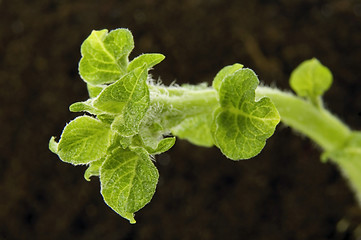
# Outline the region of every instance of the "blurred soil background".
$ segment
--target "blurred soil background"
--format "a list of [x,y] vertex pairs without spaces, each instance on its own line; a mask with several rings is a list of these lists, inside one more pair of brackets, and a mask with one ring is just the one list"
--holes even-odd
[[264,84],[288,89],[288,75],[301,61],[315,57],[331,69],[334,75],[334,84],[325,97],[326,106],[354,129],[361,130],[361,0],[331,0],[327,1],[297,0],[255,1],[187,0],[182,1],[166,0],[106,0],[102,1],[88,0],[0,0],[0,239],[12,240],[33,239],[102,239],[106,240],[127,239],[250,239],[254,240],[361,239],[361,210],[347,184],[333,164],[319,162],[320,151],[312,142],[281,124],[260,155],[251,160],[236,162],[228,160],[215,148],[200,148],[179,139],[174,148],[156,159],[161,176],[154,199],[142,210],[136,214],[137,224],[131,225],[105,205],[101,197],[98,178],[86,183],[83,177],[85,167],[74,167],[61,161],[48,150],[48,141],[51,135],[59,136],[65,124],[78,115],[68,111],[69,104],[87,99],[86,86],[79,77],[77,68],[80,57],[80,45],[93,29],[128,27],[133,32],[136,46],[131,58],[141,53],[154,52],[166,54],[166,59],[151,72],[156,79],[160,77],[165,84],[211,82],[214,76],[223,66],[239,62],[255,70]]

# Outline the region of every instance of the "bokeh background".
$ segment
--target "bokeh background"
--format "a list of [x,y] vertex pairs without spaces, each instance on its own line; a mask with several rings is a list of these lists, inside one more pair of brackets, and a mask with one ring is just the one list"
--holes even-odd
[[179,139],[173,149],[157,158],[156,164],[161,176],[154,199],[145,208],[136,214],[137,224],[131,225],[105,205],[101,197],[98,178],[86,183],[83,177],[84,167],[74,167],[59,160],[47,147],[50,136],[59,136],[65,124],[78,115],[68,111],[69,104],[88,98],[85,85],[79,77],[77,67],[80,56],[80,45],[93,29],[127,27],[133,32],[136,46],[131,58],[141,53],[156,52],[166,54],[166,59],[151,72],[155,78],[161,78],[165,84],[211,82],[216,73],[225,65],[239,62],[255,70],[264,84],[288,89],[288,75],[303,60],[315,57],[331,69],[334,75],[334,84],[325,96],[326,106],[354,129],[361,130],[361,1],[351,0],[277,0],[273,1],[213,0],[127,0],[33,0],[0,0],[0,239],[12,240],[25,239],[249,239],[282,239],[361,239],[361,210],[347,184],[333,164],[319,162],[320,151],[314,144],[281,124],[260,155],[251,160],[236,162],[228,160],[215,148],[200,148]]

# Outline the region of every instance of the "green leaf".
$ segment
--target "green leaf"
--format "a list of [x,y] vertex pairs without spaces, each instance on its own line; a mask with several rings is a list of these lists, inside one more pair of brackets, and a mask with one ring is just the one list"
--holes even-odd
[[111,125],[111,124],[114,120],[115,116],[114,115],[104,114],[98,114],[97,117],[99,120],[107,124]]
[[212,116],[209,116],[209,114],[203,114],[197,116],[188,118],[175,127],[171,129],[172,134],[182,139],[185,139],[194,144],[199,146],[210,147],[214,145],[213,140],[212,133],[211,135]]
[[101,114],[104,113],[100,110],[94,107],[92,103],[94,101],[91,99],[87,99],[89,100],[82,102],[78,102],[74,103],[68,107],[71,112],[88,112],[95,115]]
[[100,93],[106,86],[107,85],[99,85],[95,86],[90,84],[87,84],[87,89],[90,97],[93,98],[97,97]]
[[136,152],[126,149],[118,148],[107,158],[100,169],[101,193],[106,203],[115,211],[122,216],[130,221],[130,223],[135,223],[134,213],[144,207],[151,199],[154,194],[158,180],[159,175],[157,170],[144,149],[134,149]]
[[132,137],[128,137],[122,136],[118,134],[117,135],[117,139],[118,145],[119,143],[121,147],[124,148],[128,148],[132,143]]
[[146,147],[146,151],[147,150],[149,154],[154,155],[160,154],[169,150],[175,143],[176,138],[174,137],[168,137],[166,138],[162,138],[164,139],[160,140],[156,148],[155,149],[153,148]]
[[259,82],[257,77],[253,71],[249,69],[241,69],[224,79],[221,85],[219,93],[220,103],[221,107],[216,110],[214,116],[213,135],[215,143],[228,158],[235,160],[251,158],[259,153],[263,148],[267,139],[273,134],[276,126],[279,122],[280,118],[277,110],[269,98],[263,98],[255,103],[255,90]]
[[143,54],[139,56],[131,61],[128,66],[127,70],[128,72],[132,71],[136,68],[141,67],[145,64],[147,69],[151,68],[162,61],[163,59],[164,61],[165,56],[161,54]]
[[130,31],[126,29],[117,29],[108,33],[108,30],[104,29],[99,31],[93,31],[89,37],[82,43],[81,50],[82,58],[79,64],[79,72],[82,78],[88,83],[95,85],[115,82],[123,76],[126,72],[128,61],[128,57],[134,46],[133,37]]
[[140,127],[139,136],[140,139],[138,141],[142,143],[139,145],[143,145],[148,148],[155,149],[157,148],[159,143],[163,138],[163,134],[167,134],[170,131],[166,131],[160,123],[155,119],[151,118],[147,118]]
[[119,114],[114,120],[112,124],[112,129],[115,130],[124,136],[131,136],[135,134],[139,131],[139,126],[149,106],[150,99],[149,98],[149,90],[146,82],[147,78],[147,70],[145,66],[134,70],[126,75],[118,81],[104,89],[98,97],[94,101],[93,105],[97,108],[110,113],[117,113]]
[[149,102],[149,91],[146,83],[147,75],[147,70],[144,65],[143,67],[129,73],[124,76],[118,81],[109,86],[102,91],[98,97],[94,100],[93,105],[97,108],[106,112],[113,113],[122,113],[124,109],[128,105],[136,105],[139,100],[143,106],[143,102]]
[[241,64],[235,63],[237,64],[230,65],[225,67],[218,72],[212,83],[213,88],[219,91],[222,81],[228,76],[229,76],[233,74],[237,71],[243,68],[243,65]]
[[59,142],[57,150],[57,154],[59,155],[60,159],[66,162],[71,163],[76,165],[89,163],[97,160],[104,156],[106,152],[107,148],[110,143],[110,130],[109,125],[103,123],[91,117],[87,116],[82,116],[75,119],[68,124],[64,129]]
[[325,91],[329,89],[332,83],[332,74],[329,69],[320,63],[317,59],[313,58],[313,59],[305,61],[298,66],[291,74],[290,81],[290,86],[299,96],[303,97],[307,97],[312,100],[318,97],[323,95]]
[[99,176],[100,174],[100,168],[102,165],[104,161],[104,158],[99,159],[101,160],[94,161],[90,163],[87,169],[84,174],[84,178],[88,181],[90,181],[90,177],[95,176]]
[[57,154],[58,150],[58,144],[55,140],[55,139],[54,135],[53,138],[52,136],[49,142],[49,150],[54,153]]

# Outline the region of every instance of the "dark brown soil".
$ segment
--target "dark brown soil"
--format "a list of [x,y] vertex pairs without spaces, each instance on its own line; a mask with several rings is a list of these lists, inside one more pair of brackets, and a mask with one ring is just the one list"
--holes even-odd
[[355,129],[361,129],[361,1],[351,0],[312,1],[308,0],[247,1],[195,0],[176,1],[172,0],[107,0],[103,1],[87,0],[39,0],[35,1],[0,0],[0,121],[1,125],[0,152],[0,239],[110,239],[250,239],[254,240],[361,239],[361,211],[347,184],[333,164],[319,162],[320,152],[313,143],[281,125],[261,154],[252,160],[237,162],[229,161],[215,148],[201,148],[179,140],[174,148],[158,158],[157,163],[161,176],[157,191],[151,203],[135,215],[138,223],[132,226],[106,206],[99,193],[99,181],[95,178],[89,183],[82,177],[85,167],[74,167],[61,161],[46,148],[51,135],[59,135],[66,122],[77,116],[66,109],[71,103],[86,99],[86,89],[77,72],[81,43],[93,29],[126,27],[132,30],[135,38],[136,48],[132,57],[144,52],[157,52],[165,54],[168,58],[153,71],[154,78],[161,76],[164,83],[168,84],[175,80],[179,83],[191,83],[210,82],[219,69],[228,64],[239,62],[255,70],[264,83],[288,90],[288,77],[292,69],[305,59],[316,57],[333,71],[335,83],[325,97],[328,108]]

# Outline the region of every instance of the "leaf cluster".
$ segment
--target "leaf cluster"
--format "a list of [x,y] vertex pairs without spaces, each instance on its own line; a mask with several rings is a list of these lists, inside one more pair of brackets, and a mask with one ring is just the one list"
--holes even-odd
[[[259,84],[258,76],[250,69],[245,68],[240,63],[224,67],[215,77],[211,87],[203,84],[198,86],[166,87],[154,83],[149,76],[149,70],[164,59],[163,54],[143,54],[129,61],[129,56],[134,46],[133,36],[128,29],[117,29],[112,31],[105,30],[93,31],[81,46],[82,57],[79,64],[79,74],[86,84],[89,94],[88,100],[72,104],[69,111],[86,113],[76,118],[66,125],[58,142],[52,137],[49,143],[50,150],[58,155],[62,161],[76,165],[88,165],[84,177],[89,181],[92,176],[99,176],[101,184],[101,193],[105,201],[112,209],[132,223],[136,223],[133,215],[150,201],[155,192],[159,176],[157,169],[154,164],[154,156],[169,150],[175,144],[175,136],[189,141],[200,146],[210,147],[217,146],[225,156],[233,160],[248,159],[257,155],[264,147],[267,139],[273,134],[280,119],[279,112],[271,99],[264,96],[256,98],[256,89]],[[303,63],[292,73],[290,81],[291,87],[301,98],[305,98],[322,111],[321,95],[331,86],[333,76],[328,69],[319,63],[315,58]],[[360,137],[359,132],[342,148],[327,153],[327,157],[341,160],[346,158],[353,162],[360,157]]]
[[160,54],[143,54],[129,62],[129,55],[134,47],[133,35],[126,29],[117,29],[110,32],[106,30],[93,31],[81,46],[82,57],[79,64],[79,74],[87,85],[89,100],[72,104],[69,109],[74,112],[83,112],[87,114],[76,118],[66,125],[58,142],[52,137],[48,146],[62,161],[77,165],[87,164],[84,176],[89,181],[91,176],[99,176],[101,183],[101,193],[106,203],[119,214],[134,224],[134,213],[146,205],[151,199],[155,191],[159,175],[152,160],[154,156],[170,149],[175,144],[175,136],[186,139],[198,145],[209,147],[215,145],[229,158],[235,160],[251,158],[261,151],[267,138],[271,136],[279,120],[278,112],[268,97],[255,102],[255,89],[259,82],[257,77],[253,71],[237,64],[223,68],[215,78],[211,88],[205,85],[195,86],[185,86],[181,88],[161,88],[153,84],[149,77],[148,71],[165,58]]
[[85,112],[89,114],[78,117],[65,126],[58,144],[53,137],[49,145],[51,150],[57,154],[64,161],[75,165],[84,164],[89,165],[84,175],[87,180],[92,176],[100,176],[101,184],[101,192],[106,203],[123,217],[134,223],[134,213],[148,203],[154,194],[159,174],[152,161],[151,155],[158,154],[168,150],[176,140],[172,137],[164,138],[160,135],[152,139],[152,145],[148,144],[149,140],[140,134],[142,121],[150,105],[149,91],[147,83],[149,69],[163,60],[164,56],[160,54],[144,54],[129,62],[128,57],[134,46],[133,37],[128,29],[118,29],[108,33],[108,30],[93,31],[81,46],[82,59],[79,64],[79,71],[80,75],[87,85],[90,97],[87,101],[74,103],[69,107],[72,112]]

